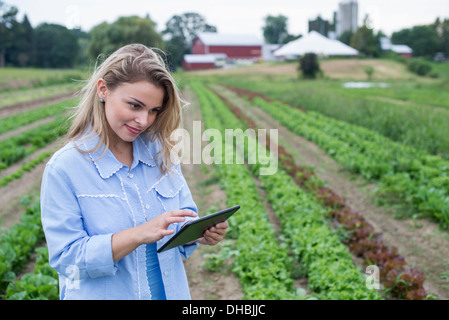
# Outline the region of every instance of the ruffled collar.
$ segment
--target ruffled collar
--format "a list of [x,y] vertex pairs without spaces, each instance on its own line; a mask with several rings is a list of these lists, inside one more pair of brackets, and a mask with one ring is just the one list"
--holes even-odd
[[[151,142],[147,134],[143,133],[133,141],[133,162],[131,168],[132,170],[140,162],[150,167],[156,166],[155,156],[160,148],[160,144],[156,142]],[[113,153],[102,144],[97,150],[88,153],[90,158],[94,163],[100,175],[104,180],[110,177],[124,166],[124,164],[117,160]],[[91,130],[90,132],[75,142],[80,149],[84,151],[90,151],[96,147],[100,139],[98,135],[95,131]]]

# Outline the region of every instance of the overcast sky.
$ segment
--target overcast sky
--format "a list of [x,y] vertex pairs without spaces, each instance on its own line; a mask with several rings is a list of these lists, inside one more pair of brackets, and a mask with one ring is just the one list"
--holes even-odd
[[[262,37],[262,26],[267,15],[277,15],[281,14],[288,17],[288,32],[293,35],[308,33],[308,20],[313,19],[320,15],[325,19],[331,20],[340,0],[201,0],[90,0],[2,0],[7,4],[16,6],[19,10],[19,20],[26,13],[31,23],[34,27],[43,22],[63,24],[70,28],[74,25],[79,25],[84,31],[88,31],[94,26],[104,21],[113,22],[121,16],[137,15],[143,17],[148,13],[152,20],[156,22],[158,31],[163,31],[166,22],[174,15],[189,12],[197,12],[204,16],[209,24],[216,26],[219,32],[231,34],[240,33],[250,34]],[[369,13],[375,30],[381,30],[388,35],[395,31],[416,25],[429,24],[435,21],[436,17],[449,18],[449,0],[359,0],[359,24],[366,13]]]

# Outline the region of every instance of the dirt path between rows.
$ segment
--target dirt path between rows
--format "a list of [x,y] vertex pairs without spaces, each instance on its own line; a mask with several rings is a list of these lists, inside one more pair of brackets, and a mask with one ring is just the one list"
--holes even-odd
[[449,282],[440,275],[449,273],[449,233],[440,230],[438,226],[426,220],[399,220],[392,218],[394,212],[393,208],[380,207],[375,205],[373,192],[375,186],[368,184],[361,179],[345,171],[323,151],[314,144],[288,130],[260,109],[252,105],[246,100],[239,97],[233,92],[219,85],[219,92],[228,98],[256,123],[257,127],[267,129],[278,128],[279,142],[295,159],[297,166],[313,166],[318,177],[323,181],[337,194],[344,197],[349,206],[360,213],[370,222],[377,232],[382,232],[384,240],[388,246],[395,247],[406,260],[409,265],[414,265],[423,271],[426,276],[426,280],[424,286],[427,292],[436,295],[441,299],[449,300]]
[[[214,272],[208,271],[201,265],[205,260],[204,255],[210,253],[216,252],[221,249],[219,245],[213,247],[201,245],[185,262],[185,266],[188,278],[192,300],[240,300],[243,296],[240,283],[234,274],[229,270],[224,269],[220,272]],[[226,208],[226,193],[220,188],[218,179],[214,176],[215,171],[213,165],[197,164],[183,164],[182,169],[198,208],[200,216],[207,210],[211,209],[218,210]],[[183,127],[192,133],[193,121],[201,121],[201,111],[197,100],[193,92],[187,88],[184,92],[187,100],[191,103],[184,112]]]
[[14,130],[11,130],[5,133],[0,135],[0,142],[20,134],[23,132],[34,129],[40,126],[51,122],[54,121],[57,116],[51,116],[53,117],[49,117],[42,119],[36,121],[27,125],[22,126]]
[[8,106],[2,107],[0,110],[0,118],[2,118],[10,116],[31,110],[37,108],[47,105],[57,103],[63,100],[73,98],[75,97],[76,91],[72,92],[65,93],[43,98],[35,99],[28,101],[23,102]]
[[[50,157],[49,157],[30,171],[23,174],[21,178],[13,180],[5,186],[0,188],[0,221],[2,227],[8,228],[19,221],[20,217],[23,212],[23,207],[19,204],[23,194],[39,192],[42,178],[46,163]],[[48,151],[55,151],[63,145],[64,138],[60,138],[54,142],[49,144],[45,147],[40,149],[25,159],[24,162],[30,161],[42,153]],[[0,172],[0,177],[9,175],[16,171],[21,167],[23,162],[12,165],[7,169]]]

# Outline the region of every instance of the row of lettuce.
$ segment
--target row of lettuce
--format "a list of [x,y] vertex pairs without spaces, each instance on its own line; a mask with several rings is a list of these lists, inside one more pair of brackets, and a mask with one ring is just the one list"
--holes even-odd
[[[286,276],[301,273],[308,277],[308,289],[312,292],[312,296],[319,299],[381,299],[377,291],[368,289],[366,285],[366,278],[354,264],[351,255],[328,225],[326,219],[328,212],[313,196],[297,186],[289,175],[279,168],[276,174],[267,175],[261,174],[263,166],[258,160],[255,164],[248,160],[249,170],[243,165],[216,165],[223,187],[226,191],[228,204],[233,205],[237,203],[244,204],[240,213],[231,219],[231,226],[237,230],[233,253],[233,270],[240,279],[246,298],[278,299],[279,288],[272,293],[271,289],[282,285],[291,292],[290,280],[286,281]],[[207,127],[218,129],[225,134],[225,129],[246,128],[247,124],[233,114],[221,99],[199,82],[193,82],[191,85],[199,99],[204,121]],[[283,243],[279,245],[268,220],[266,211],[260,202],[257,190],[254,190],[254,176],[259,179],[267,194],[266,198],[278,217],[281,225]],[[277,260],[272,255],[287,254],[294,260],[283,264],[272,264]],[[247,147],[241,150],[246,158],[257,151],[252,149],[259,141],[253,143],[248,142]],[[225,152],[234,152],[233,146],[223,145]],[[272,243],[268,250],[258,250],[268,243]],[[256,196],[254,202],[248,200],[253,192]],[[299,264],[301,271],[295,270]],[[280,279],[279,275],[286,275]],[[250,135],[245,138],[251,139]],[[257,228],[262,228],[263,232]]]
[[[39,195],[25,195],[22,199],[22,204],[26,208],[25,213],[21,217],[20,222],[15,224],[7,230],[2,230],[0,237],[0,298],[11,300],[29,300],[33,299],[44,300],[48,299],[53,300],[58,299],[59,295],[57,273],[48,265],[48,251],[46,246],[40,246],[44,240],[44,234],[41,225]],[[33,254],[37,256],[34,271],[29,273],[21,274],[26,267],[30,259]],[[16,279],[21,275],[19,280]]]
[[[38,195],[24,195],[22,203],[25,207],[25,212],[20,218],[20,222],[15,224],[8,229],[4,228],[0,229],[0,296],[4,299],[18,300],[27,299],[58,299],[58,285],[57,274],[48,264],[48,252],[46,246],[41,246],[44,241],[44,235],[41,227],[39,197]],[[46,160],[54,150],[40,151],[66,133],[68,126],[67,113],[76,103],[77,99],[70,99],[6,117],[0,119],[0,134],[9,136],[0,141],[0,171],[3,175],[0,180],[0,188],[6,186],[12,181],[21,177],[25,172],[30,171],[36,166]],[[22,274],[32,256],[36,259],[34,272]],[[10,167],[20,164],[17,169],[11,172]],[[21,127],[30,125],[29,129],[18,131]]]
[[412,147],[395,142],[370,130],[327,117],[313,111],[305,112],[280,102],[269,102],[257,96],[252,101],[290,130],[317,144],[339,163],[351,172],[362,175],[366,179],[379,183],[379,194],[391,198],[399,198],[405,204],[413,208],[414,212],[437,221],[444,229],[449,230],[449,161],[437,156],[431,155]]
[[[3,187],[12,181],[21,177],[25,172],[29,171],[49,157],[52,151],[46,151],[39,153],[40,150],[64,135],[68,128],[67,113],[76,103],[78,99],[70,99],[54,104],[45,106],[25,112],[6,117],[0,119],[0,135],[14,133],[4,139],[0,140],[0,173],[15,164],[22,163],[21,167],[14,171],[8,174],[3,174],[0,180],[0,187]],[[31,125],[31,128],[24,131],[20,130],[16,135],[14,131],[25,125]],[[31,156],[32,160],[25,162],[23,161]],[[36,126],[32,124],[37,124],[41,119],[43,123]]]
[[70,83],[61,83],[41,86],[33,88],[24,88],[12,90],[0,91],[0,109],[13,109],[19,106],[28,105],[32,100],[33,104],[37,102],[42,103],[49,100],[49,96],[53,99],[64,99],[64,96],[68,98],[76,93],[82,85],[82,81],[74,81]]
[[[293,262],[285,247],[279,246],[276,238],[274,229],[270,222],[262,201],[250,172],[243,166],[228,164],[220,164],[215,166],[220,177],[220,185],[226,191],[227,203],[230,207],[241,203],[242,209],[231,221],[229,236],[235,239],[233,250],[225,250],[224,253],[232,252],[233,262],[233,270],[239,279],[246,299],[288,299],[307,298],[303,295],[299,296],[294,289],[291,271]],[[199,101],[206,129],[212,129],[225,128],[220,120],[226,119],[226,114],[222,114],[221,110],[217,110],[217,105],[220,101],[199,83],[193,83],[192,86]],[[224,161],[227,152],[239,157],[240,155],[234,152],[233,146],[220,141],[224,151],[222,155]]]
[[[410,300],[435,299],[434,295],[426,292],[424,287],[425,275],[419,268],[407,264],[405,258],[401,256],[397,249],[384,241],[382,232],[375,232],[375,228],[363,215],[351,208],[344,198],[337,194],[318,178],[313,167],[298,165],[292,154],[287,151],[282,142],[276,146],[280,166],[290,175],[297,185],[315,196],[317,200],[330,210],[329,223],[350,252],[362,262],[368,273],[378,269],[379,282],[383,285],[383,295]],[[251,116],[252,111],[236,104],[229,97],[234,94],[219,85],[213,85],[212,90],[224,101],[236,116],[248,123],[249,128],[258,129],[257,121]],[[266,145],[271,150],[272,146]]]

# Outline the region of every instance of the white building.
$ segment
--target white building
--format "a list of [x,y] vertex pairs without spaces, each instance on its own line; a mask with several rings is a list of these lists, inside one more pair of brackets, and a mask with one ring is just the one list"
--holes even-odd
[[354,57],[358,55],[358,51],[355,49],[337,40],[333,40],[326,37],[315,31],[311,31],[306,35],[298,39],[292,41],[286,44],[274,52],[274,55],[279,59],[291,60],[308,53],[314,53],[317,55],[329,57],[330,56],[347,56]]
[[337,38],[341,36],[344,32],[349,31],[355,33],[358,27],[358,4],[356,0],[344,0],[339,3],[339,8],[337,13],[336,30],[336,34]]
[[411,57],[413,53],[413,51],[409,46],[401,44],[392,44],[390,39],[386,37],[382,37],[380,40],[382,50],[387,51],[389,50],[407,58]]

